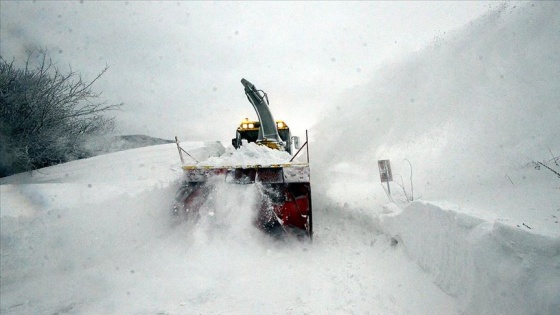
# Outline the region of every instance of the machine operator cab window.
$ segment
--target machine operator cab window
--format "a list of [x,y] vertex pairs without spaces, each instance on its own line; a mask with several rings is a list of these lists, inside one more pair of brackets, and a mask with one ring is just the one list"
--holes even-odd
[[[236,138],[232,139],[232,144],[237,150],[242,144],[243,139],[248,142],[256,142],[258,138],[260,126],[260,121],[253,121],[245,118],[241,123],[237,129],[236,134]],[[281,139],[285,143],[286,151],[290,154],[292,154],[292,140],[291,133],[289,128],[285,122],[281,120],[276,120],[276,126]]]

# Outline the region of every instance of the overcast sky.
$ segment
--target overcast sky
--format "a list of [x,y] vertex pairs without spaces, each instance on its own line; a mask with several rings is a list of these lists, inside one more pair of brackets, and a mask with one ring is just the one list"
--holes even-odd
[[244,77],[268,93],[274,118],[286,120],[298,134],[311,127],[325,109],[335,103],[341,91],[368,82],[379,67],[397,61],[430,44],[435,38],[460,27],[500,4],[489,2],[278,2],[76,1],[2,1],[0,5],[1,41],[0,52],[5,59],[21,60],[26,46],[48,47],[53,59],[65,70],[68,65],[91,80],[106,64],[110,69],[94,87],[108,102],[126,104],[118,116],[119,132],[123,134],[143,134],[170,139],[176,135],[183,140],[227,140],[233,138],[235,128],[243,117],[257,118],[244,94],[240,79]]

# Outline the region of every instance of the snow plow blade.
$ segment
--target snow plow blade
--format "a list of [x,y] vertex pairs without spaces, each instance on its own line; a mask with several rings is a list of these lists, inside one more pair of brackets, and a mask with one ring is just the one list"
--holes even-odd
[[177,205],[176,211],[185,215],[190,219],[197,219],[200,207],[205,203],[206,199],[213,188],[211,184],[218,180],[222,180],[229,184],[246,185],[259,185],[261,196],[260,207],[256,215],[255,224],[258,228],[265,232],[276,235],[286,234],[299,237],[304,236],[311,238],[313,234],[312,223],[312,209],[309,167],[308,163],[296,164],[288,164],[235,166],[183,166],[184,174],[184,180],[176,196]]

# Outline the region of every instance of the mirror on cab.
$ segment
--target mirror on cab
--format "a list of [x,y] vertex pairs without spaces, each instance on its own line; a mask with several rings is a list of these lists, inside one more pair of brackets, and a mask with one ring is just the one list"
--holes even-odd
[[292,136],[292,143],[293,143],[296,150],[299,150],[300,148],[300,138],[297,136]]

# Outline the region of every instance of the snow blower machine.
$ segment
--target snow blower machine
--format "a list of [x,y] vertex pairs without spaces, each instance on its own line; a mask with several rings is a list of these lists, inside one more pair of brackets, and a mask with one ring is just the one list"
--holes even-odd
[[[300,146],[298,137],[292,137],[288,125],[282,120],[275,121],[269,108],[268,95],[261,90],[257,90],[249,81],[241,79],[246,96],[254,108],[258,117],[258,121],[243,120],[237,129],[236,137],[232,139],[232,145],[236,152],[250,145],[266,146],[268,151],[272,150],[287,151],[288,160],[273,164],[263,161],[249,165],[213,165],[209,163],[199,162],[194,165],[186,165],[183,161],[184,180],[177,194],[175,211],[193,220],[197,220],[200,215],[199,211],[214,188],[215,183],[221,181],[237,185],[258,185],[260,193],[260,203],[255,215],[255,225],[264,232],[275,235],[289,235],[312,238],[313,233],[308,141],[306,131],[306,142]],[[293,162],[303,148],[307,148],[307,157],[306,162]],[[177,141],[180,156],[183,152],[188,153],[182,149]],[[294,150],[298,151],[292,155]]]

